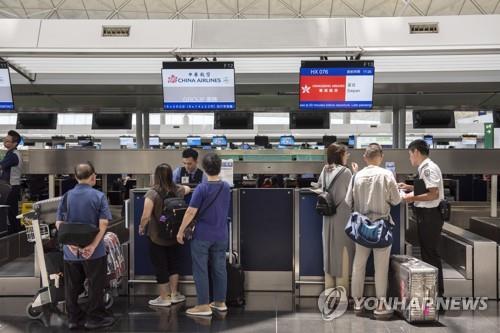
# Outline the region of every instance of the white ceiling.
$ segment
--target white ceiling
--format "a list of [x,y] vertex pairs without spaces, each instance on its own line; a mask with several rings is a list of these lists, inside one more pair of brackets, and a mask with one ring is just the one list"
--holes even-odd
[[500,0],[0,0],[0,18],[66,19],[223,19],[268,18],[365,17],[420,16],[496,14],[500,14]]

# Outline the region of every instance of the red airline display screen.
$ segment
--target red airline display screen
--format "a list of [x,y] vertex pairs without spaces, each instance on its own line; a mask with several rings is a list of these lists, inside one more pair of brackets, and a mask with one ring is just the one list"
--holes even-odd
[[373,104],[374,61],[321,61],[317,62],[303,61],[300,71],[300,108],[312,110],[315,109],[371,109]]

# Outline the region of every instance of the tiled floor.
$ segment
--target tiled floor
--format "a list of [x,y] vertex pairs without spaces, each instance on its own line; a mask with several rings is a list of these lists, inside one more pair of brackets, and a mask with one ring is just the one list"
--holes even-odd
[[[316,299],[312,298],[299,299],[296,306],[292,295],[287,293],[253,293],[247,296],[248,302],[246,308],[231,308],[226,315],[215,315],[211,318],[194,318],[184,315],[185,308],[196,301],[189,297],[186,304],[180,304],[167,308],[152,308],[147,305],[147,297],[119,297],[113,308],[118,323],[104,331],[111,332],[252,332],[297,332],[314,333],[318,332],[401,333],[419,332],[432,333],[445,332],[449,333],[472,332],[488,333],[493,332],[500,332],[500,316],[498,302],[489,301],[487,310],[472,312],[449,311],[441,317],[439,323],[427,325],[412,325],[396,317],[390,321],[377,321],[367,317],[357,317],[349,311],[341,317],[329,322],[323,320],[316,307]],[[52,314],[41,321],[30,321],[25,315],[25,306],[32,298],[20,297],[0,298],[0,333],[21,332],[67,332],[64,316]]]

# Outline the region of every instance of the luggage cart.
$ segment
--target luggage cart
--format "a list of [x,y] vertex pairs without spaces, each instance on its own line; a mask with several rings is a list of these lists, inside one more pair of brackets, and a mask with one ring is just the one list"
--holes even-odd
[[40,224],[33,211],[23,216],[25,219],[26,233],[28,242],[35,243],[35,259],[40,271],[41,283],[41,287],[36,294],[33,302],[29,303],[26,308],[26,314],[31,319],[41,319],[45,311],[48,311],[48,306],[56,304],[60,301],[56,299],[55,295],[60,293],[59,287],[60,287],[59,275],[50,276],[55,281],[51,284],[48,275],[43,246],[43,240],[50,239],[49,225],[45,224]]
[[[46,262],[54,257],[56,261],[60,260],[62,265],[62,252],[53,252],[45,253],[44,247],[44,243],[56,237],[55,229],[51,229],[47,223],[41,223],[39,219],[40,217],[36,210],[22,215],[25,221],[26,233],[28,242],[34,243],[35,249],[35,257],[36,263],[39,268],[41,280],[41,287],[36,294],[33,301],[28,304],[26,308],[26,314],[31,319],[41,319],[44,315],[56,311],[57,305],[65,300],[64,291],[63,269],[53,269],[49,273],[48,266],[58,267],[57,263]],[[125,262],[118,238],[114,233],[107,232],[104,237],[104,241],[106,249],[108,265],[107,272],[107,287],[104,293],[104,303],[106,309],[110,309],[114,302],[114,297],[118,295],[117,290],[121,284],[122,278],[125,271]],[[39,202],[36,204],[53,204],[56,200],[51,199]],[[87,295],[87,287],[80,297],[80,301],[84,302]],[[38,205],[40,211],[41,205]]]

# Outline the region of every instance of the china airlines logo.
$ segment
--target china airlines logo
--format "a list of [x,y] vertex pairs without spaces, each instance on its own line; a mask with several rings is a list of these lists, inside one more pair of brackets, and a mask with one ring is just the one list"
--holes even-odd
[[171,74],[168,78],[168,83],[177,83],[178,78],[177,77],[177,76],[172,74],[172,76]]

